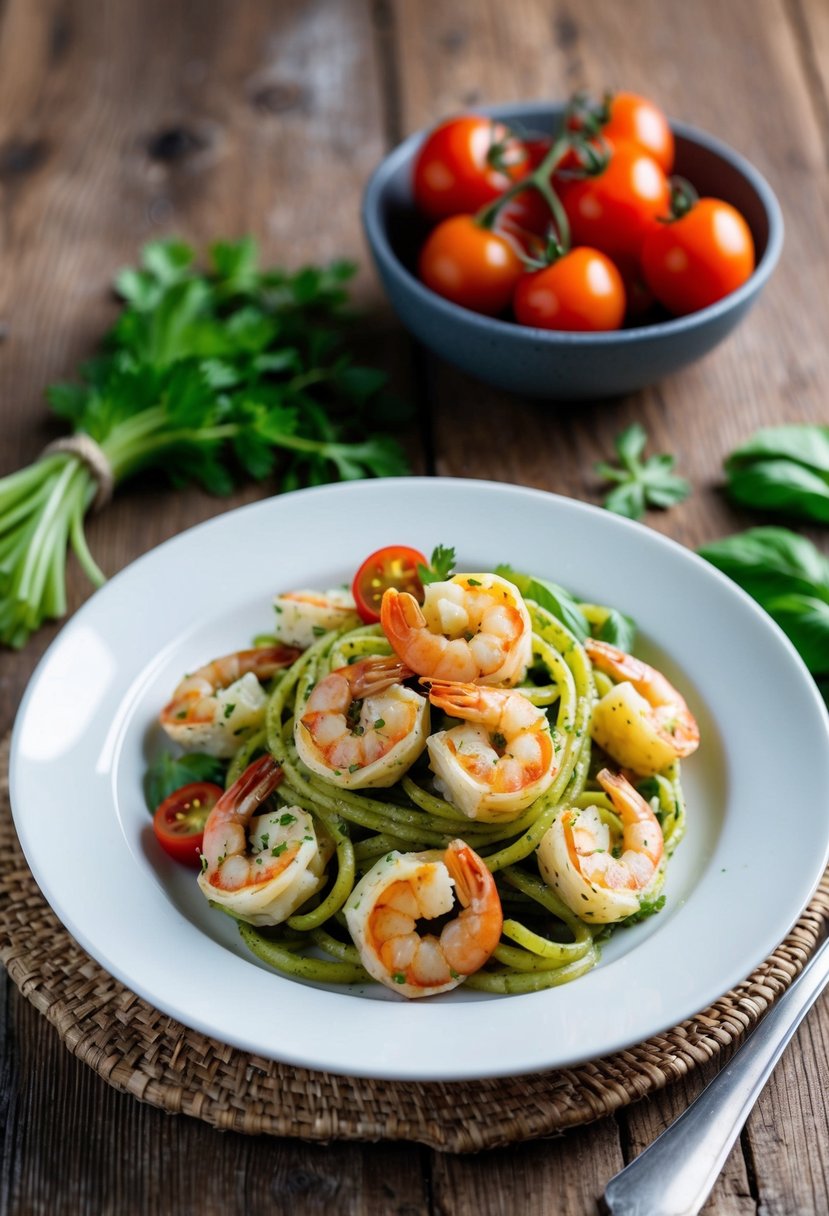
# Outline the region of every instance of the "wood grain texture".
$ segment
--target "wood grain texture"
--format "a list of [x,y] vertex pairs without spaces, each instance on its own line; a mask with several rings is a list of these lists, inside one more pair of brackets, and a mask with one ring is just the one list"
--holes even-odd
[[[597,503],[602,490],[592,470],[623,426],[638,418],[647,427],[654,450],[674,452],[696,491],[686,503],[646,522],[689,546],[757,521],[727,506],[721,492],[722,457],[755,427],[777,421],[827,420],[829,235],[829,11],[824,0],[626,0],[321,0],[114,0],[0,0],[0,319],[7,335],[0,346],[1,474],[25,463],[57,432],[42,403],[45,385],[70,375],[115,315],[108,283],[147,238],[176,233],[198,243],[251,231],[260,239],[266,259],[291,265],[346,255],[361,261],[358,298],[368,311],[364,343],[418,404],[418,422],[407,439],[416,470],[529,484]],[[482,102],[565,96],[577,88],[616,85],[651,93],[677,118],[716,131],[758,165],[779,195],[787,226],[785,257],[754,313],[722,347],[682,374],[623,400],[551,407],[506,398],[424,355],[399,332],[369,268],[357,218],[362,184],[388,143],[459,108]],[[323,1147],[220,1133],[117,1094],[65,1050],[50,1027],[5,979],[0,990],[0,1211],[12,1213],[312,1213],[324,1210],[351,1214],[592,1213],[607,1179],[679,1113],[715,1068],[708,1067],[611,1119],[560,1138],[472,1158],[441,1156],[410,1146],[338,1144]],[[705,1210],[709,1216],[824,1212],[829,1185],[829,1140],[825,1082],[829,1013],[825,1000],[797,1036],[747,1125]],[[247,486],[227,501],[150,482],[127,488],[89,525],[90,546],[109,573],[181,529],[266,492]],[[21,654],[0,653],[0,730],[7,730],[26,682],[57,626],[37,634]],[[72,567],[71,608],[83,603],[90,589]]]

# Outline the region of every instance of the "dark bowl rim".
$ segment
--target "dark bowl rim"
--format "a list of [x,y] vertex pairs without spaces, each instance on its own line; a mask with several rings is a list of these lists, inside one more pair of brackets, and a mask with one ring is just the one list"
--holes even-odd
[[[450,318],[491,334],[509,335],[515,340],[557,346],[606,344],[611,345],[644,344],[664,336],[669,337],[703,328],[739,308],[761,291],[779,260],[784,238],[784,220],[777,197],[766,179],[745,157],[718,138],[694,126],[670,119],[670,126],[675,136],[701,147],[727,163],[746,180],[758,196],[767,218],[768,236],[765,249],[750,278],[736,290],[713,304],[684,316],[625,329],[600,332],[556,331],[526,326],[476,313],[441,297],[423,285],[400,260],[392,248],[379,217],[379,199],[389,180],[408,160],[435,124],[412,133],[385,156],[370,176],[364,189],[361,212],[364,231],[375,258],[392,274],[402,277],[409,291],[425,305]],[[522,117],[544,113],[554,118],[564,112],[564,104],[538,101],[471,107],[466,111],[504,120],[521,121]]]

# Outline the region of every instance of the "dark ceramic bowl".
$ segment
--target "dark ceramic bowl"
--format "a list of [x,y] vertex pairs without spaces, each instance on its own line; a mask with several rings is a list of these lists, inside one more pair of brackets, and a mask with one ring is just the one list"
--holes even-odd
[[[429,228],[415,211],[412,196],[412,165],[426,132],[412,135],[385,158],[369,180],[363,199],[362,221],[378,273],[400,319],[413,336],[451,364],[492,385],[520,395],[550,399],[601,398],[635,391],[660,379],[706,354],[729,334],[757,300],[779,257],[783,240],[783,219],[773,191],[757,170],[719,140],[683,124],[675,123],[676,173],[692,182],[700,195],[712,195],[733,204],[746,218],[755,242],[757,264],[753,275],[742,287],[711,306],[682,318],[663,316],[629,328],[601,334],[558,332],[525,327],[510,321],[485,317],[445,300],[422,285],[415,273],[417,252]],[[551,132],[559,125],[564,108],[538,102],[486,108],[485,114],[530,131]]]

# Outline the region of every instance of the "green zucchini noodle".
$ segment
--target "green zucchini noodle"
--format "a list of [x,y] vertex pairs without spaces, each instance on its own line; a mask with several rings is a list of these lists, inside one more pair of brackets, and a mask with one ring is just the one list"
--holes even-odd
[[[502,937],[487,964],[464,980],[467,988],[491,994],[528,993],[570,982],[597,965],[601,943],[618,925],[590,924],[575,914],[540,876],[535,850],[564,807],[594,807],[616,841],[621,837],[621,821],[595,776],[603,766],[619,767],[590,740],[591,718],[596,700],[614,686],[611,678],[594,670],[583,643],[552,611],[526,598],[533,630],[533,659],[520,691],[547,715],[556,749],[557,768],[550,788],[509,822],[471,819],[442,795],[424,752],[403,777],[388,788],[354,790],[333,785],[303,765],[294,742],[295,723],[314,687],[329,673],[367,657],[393,654],[379,624],[350,628],[322,635],[270,683],[264,725],[231,759],[225,780],[229,787],[258,755],[268,752],[281,767],[284,776],[274,796],[280,805],[299,807],[310,814],[329,858],[325,886],[282,924],[266,928],[239,921],[242,939],[254,954],[280,973],[307,981],[347,985],[372,982],[347,931],[343,908],[360,877],[394,849],[405,853],[444,849],[459,837],[480,855],[495,877],[504,915]],[[656,775],[639,780],[638,790],[649,802],[661,826],[665,844],[664,856],[637,920],[662,905],[659,896],[667,862],[684,834],[685,814],[679,763],[675,761]],[[599,605],[581,604],[585,634],[598,636],[612,611]]]

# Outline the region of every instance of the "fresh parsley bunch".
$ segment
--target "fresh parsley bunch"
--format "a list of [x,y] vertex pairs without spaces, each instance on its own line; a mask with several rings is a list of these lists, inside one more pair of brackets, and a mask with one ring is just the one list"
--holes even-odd
[[[247,238],[211,247],[209,269],[197,270],[194,250],[179,241],[153,242],[143,249],[140,267],[122,270],[115,285],[125,304],[99,355],[81,368],[80,382],[52,386],[46,393],[53,410],[76,431],[97,443],[115,484],[147,468],[161,469],[176,486],[195,481],[211,493],[226,494],[240,478],[273,479],[280,491],[329,481],[406,473],[404,454],[390,437],[372,431],[401,412],[385,392],[385,373],[355,364],[344,344],[343,317],[353,265],[343,262],[288,273],[277,269],[259,270],[256,242]],[[76,452],[51,451],[27,468],[0,479],[0,643],[18,648],[45,619],[60,617],[66,611],[65,570],[68,543],[95,586],[105,581],[86,544],[83,521],[99,490],[99,477]]]

